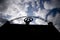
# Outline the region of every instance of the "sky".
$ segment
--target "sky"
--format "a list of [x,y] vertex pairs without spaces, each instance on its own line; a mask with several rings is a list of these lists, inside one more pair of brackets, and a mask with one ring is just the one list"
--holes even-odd
[[[9,21],[15,18],[21,17],[24,16],[36,16],[40,17],[44,19],[46,19],[46,15],[52,10],[55,8],[58,8],[59,10],[60,6],[60,0],[0,0],[0,25],[4,24],[6,21],[6,20],[10,20]],[[51,14],[50,13],[47,17],[47,19],[50,23],[50,21],[53,22],[53,23],[58,30],[60,31],[60,18],[59,20],[60,16],[60,13],[58,12],[54,13],[54,11],[52,11]],[[31,22],[31,24],[36,24],[43,25],[47,25],[48,23],[40,19],[34,19],[34,22]],[[22,19],[14,20],[13,23],[20,24],[25,24],[23,20],[25,18],[20,18]],[[53,14],[57,14],[54,16],[53,18]]]

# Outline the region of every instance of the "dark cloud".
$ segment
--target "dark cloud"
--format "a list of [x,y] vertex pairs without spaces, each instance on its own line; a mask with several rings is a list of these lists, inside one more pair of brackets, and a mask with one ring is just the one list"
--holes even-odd
[[[52,20],[55,25],[58,25],[56,26],[59,30],[60,31],[59,27],[60,29],[60,0],[51,0],[51,4],[50,2],[49,4],[46,8],[48,7],[49,10],[50,8],[50,14],[48,11],[48,14],[47,15],[53,14],[52,15],[52,17],[54,17]],[[49,7],[48,6],[51,6],[52,8],[52,9]],[[46,6],[48,3],[45,5]],[[53,11],[53,9],[54,9],[54,10]],[[51,14],[51,12],[52,12],[52,13]]]
[[7,9],[9,2],[8,4],[8,0],[0,0],[0,12],[5,11],[3,10]]
[[9,4],[8,0],[0,0],[0,25],[5,23],[7,20],[2,18],[4,13],[4,11],[6,11],[8,7],[8,3]]
[[0,0],[0,4],[4,3],[6,0]]

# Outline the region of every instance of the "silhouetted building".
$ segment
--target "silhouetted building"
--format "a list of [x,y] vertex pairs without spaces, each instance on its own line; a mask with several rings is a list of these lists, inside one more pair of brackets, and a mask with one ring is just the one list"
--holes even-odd
[[27,25],[19,24],[21,25],[17,24],[10,24],[7,20],[6,24],[5,24],[0,28],[0,32],[58,32],[58,30],[54,27],[52,22],[48,23],[48,25]]

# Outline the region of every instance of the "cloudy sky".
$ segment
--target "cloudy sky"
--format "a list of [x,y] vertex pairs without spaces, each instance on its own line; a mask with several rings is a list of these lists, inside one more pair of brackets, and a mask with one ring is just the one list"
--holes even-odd
[[[6,21],[6,20],[10,20],[9,21],[15,18],[25,16],[38,16],[44,19],[46,19],[46,18],[45,18],[48,13],[53,9],[56,8],[60,8],[60,0],[0,0],[0,25],[4,24]],[[60,18],[59,20],[60,17],[60,13],[58,11],[57,13],[53,18],[52,14],[48,16],[47,17],[47,20],[53,22],[57,29],[60,30]],[[46,24],[48,23],[40,19],[34,19],[34,22],[31,22],[31,24],[37,24],[42,25],[40,24],[44,25],[48,25]],[[24,23],[23,19],[25,18],[20,18],[22,19],[15,20],[12,22],[19,24],[24,24]]]

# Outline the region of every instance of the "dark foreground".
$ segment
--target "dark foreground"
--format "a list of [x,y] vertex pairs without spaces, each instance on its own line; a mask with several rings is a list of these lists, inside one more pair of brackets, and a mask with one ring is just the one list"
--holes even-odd
[[48,25],[21,25],[15,24],[11,24],[8,22],[0,28],[0,32],[58,32],[58,30],[54,27],[52,23],[48,23]]

